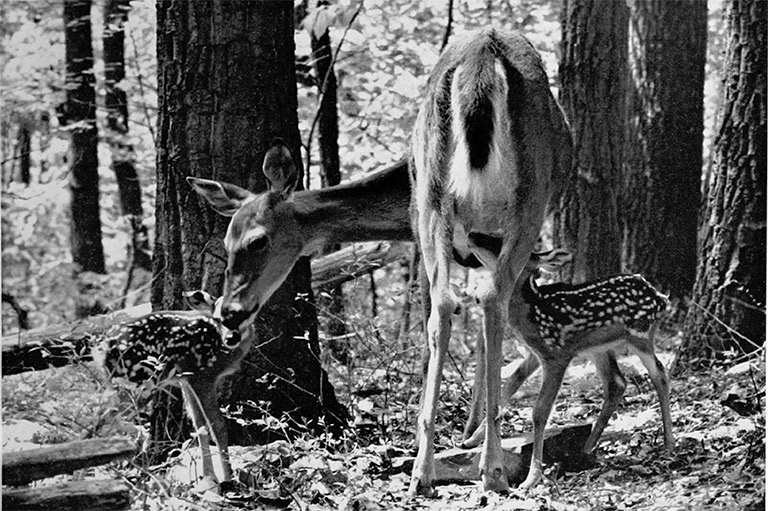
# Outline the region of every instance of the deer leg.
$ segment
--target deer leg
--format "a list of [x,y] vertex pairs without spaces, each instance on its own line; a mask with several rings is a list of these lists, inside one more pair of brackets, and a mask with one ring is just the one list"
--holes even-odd
[[640,359],[648,372],[657,393],[660,404],[664,432],[665,448],[670,451],[674,448],[674,441],[670,405],[670,393],[668,379],[664,366],[655,355],[653,343],[653,333],[654,326],[646,336],[631,335],[629,339],[631,348]]
[[222,475],[220,482],[227,482],[232,480],[232,471],[228,453],[228,433],[225,419],[221,413],[218,400],[217,385],[207,380],[205,381],[196,381],[192,383],[193,388],[199,399],[200,406],[205,422],[216,445],[218,453],[219,470]]
[[[527,357],[519,362],[513,373],[503,384],[501,395],[501,404],[505,405],[509,403],[512,397],[519,388],[539,367],[539,360],[533,353],[529,353]],[[465,430],[464,439],[461,445],[464,448],[472,448],[481,444],[485,437],[485,420],[481,424],[468,434],[467,430]],[[476,379],[478,377],[476,370]]]
[[442,375],[442,369],[450,337],[451,317],[456,306],[450,287],[449,274],[451,253],[450,246],[451,234],[447,226],[451,224],[433,212],[421,214],[418,224],[419,234],[425,267],[430,284],[431,309],[427,325],[427,340],[429,344],[430,354],[423,394],[423,402],[417,423],[418,451],[411,477],[408,494],[412,496],[419,494],[432,497],[435,477],[434,456],[434,427]]
[[613,413],[617,410],[623,396],[626,386],[626,382],[617,363],[615,353],[611,350],[594,353],[592,358],[602,382],[604,390],[604,399],[601,411],[593,426],[591,433],[582,450],[586,453],[591,452],[596,446]]
[[218,487],[215,471],[213,467],[210,450],[210,443],[209,432],[205,417],[200,404],[199,398],[188,382],[181,380],[180,383],[184,399],[188,412],[193,423],[201,452],[202,468],[203,476],[202,485],[199,485],[201,491],[206,491]]
[[551,411],[564,377],[570,359],[566,360],[549,360],[543,362],[543,376],[541,388],[533,412],[533,422],[534,436],[532,457],[528,475],[519,488],[532,488],[541,480],[543,473],[543,447],[545,430]]
[[[482,442],[485,432],[484,408],[485,402],[485,377],[486,379],[485,339],[482,333],[476,347],[476,363],[475,374],[472,391],[472,398],[469,416],[464,429],[462,447],[469,448],[477,446]],[[479,438],[472,446],[468,443],[478,435],[479,431]]]
[[504,316],[500,305],[503,301],[497,291],[497,287],[495,283],[487,287],[481,295],[481,303],[484,314],[483,323],[483,336],[485,340],[485,369],[486,416],[485,441],[480,461],[480,468],[484,489],[500,492],[506,492],[509,488],[503,462],[503,454],[499,429],[500,414],[501,366],[501,356],[504,328]]

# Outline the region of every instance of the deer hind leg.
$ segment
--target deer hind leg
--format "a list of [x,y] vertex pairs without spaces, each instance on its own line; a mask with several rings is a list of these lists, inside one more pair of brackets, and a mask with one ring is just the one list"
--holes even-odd
[[543,376],[541,388],[533,412],[533,424],[534,434],[533,449],[529,471],[525,480],[519,488],[531,488],[539,482],[543,475],[543,448],[545,429],[553,406],[563,380],[570,359],[568,360],[548,360],[543,362]]
[[664,434],[665,448],[670,452],[674,447],[674,441],[670,405],[670,392],[668,378],[664,366],[656,356],[654,350],[653,339],[655,331],[655,327],[651,327],[647,334],[639,335],[634,331],[629,337],[629,343],[632,350],[640,359],[648,372],[657,393],[660,404]]
[[604,390],[604,400],[600,413],[593,426],[591,433],[582,450],[586,453],[591,452],[596,446],[613,413],[617,410],[620,404],[626,388],[626,381],[618,365],[615,354],[612,350],[592,354],[592,358],[602,382]]
[[[501,398],[501,404],[505,405],[511,402],[512,397],[526,380],[539,368],[540,364],[538,359],[533,353],[529,353],[527,357],[519,362],[513,373],[504,383],[502,387]],[[485,438],[485,432],[486,424],[484,419],[483,422],[472,431],[465,430],[464,439],[461,445],[464,448],[472,448],[481,444]],[[476,370],[476,378],[480,378],[479,377]]]
[[432,496],[435,477],[434,456],[434,427],[442,375],[442,369],[450,337],[451,317],[456,306],[450,287],[449,276],[451,256],[451,244],[450,219],[443,217],[433,210],[420,209],[421,215],[418,222],[419,238],[430,288],[431,308],[427,325],[427,341],[429,345],[430,353],[426,379],[424,383],[422,408],[417,422],[418,453],[415,461],[408,494],[412,496],[418,494]]

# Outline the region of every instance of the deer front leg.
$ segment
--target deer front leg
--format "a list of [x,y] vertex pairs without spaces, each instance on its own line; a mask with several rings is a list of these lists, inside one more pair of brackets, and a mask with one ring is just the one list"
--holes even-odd
[[219,471],[222,476],[219,482],[222,483],[232,481],[232,471],[228,451],[228,433],[225,419],[221,413],[218,400],[218,395],[216,382],[211,382],[210,379],[205,378],[200,381],[192,381],[191,384],[193,389],[198,396],[201,409],[206,423],[214,440],[218,453]]
[[188,382],[182,379],[180,383],[184,400],[195,430],[201,454],[202,468],[202,479],[195,486],[195,491],[200,493],[208,491],[218,492],[218,482],[213,465],[210,450],[210,444],[209,431],[199,398]]

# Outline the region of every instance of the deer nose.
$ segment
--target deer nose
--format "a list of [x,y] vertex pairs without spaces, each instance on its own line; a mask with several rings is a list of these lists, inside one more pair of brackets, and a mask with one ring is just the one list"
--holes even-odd
[[245,310],[241,304],[237,303],[231,303],[222,306],[222,324],[227,328],[234,331],[250,316],[249,312]]

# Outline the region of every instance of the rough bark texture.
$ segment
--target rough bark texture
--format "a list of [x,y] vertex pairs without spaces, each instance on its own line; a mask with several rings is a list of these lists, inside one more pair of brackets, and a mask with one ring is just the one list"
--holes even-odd
[[[267,188],[261,169],[262,158],[274,136],[283,138],[299,156],[293,32],[293,4],[289,1],[232,2],[171,0],[158,2],[159,115],[157,217],[157,232],[154,263],[155,282],[152,295],[153,308],[181,308],[181,291],[203,288],[219,296],[226,262],[222,241],[229,220],[214,213],[183,179],[190,175],[234,183],[257,192]],[[317,321],[311,292],[308,260],[301,260],[255,322],[259,338],[239,373],[233,376],[224,400],[234,408],[251,403],[265,403],[270,413],[278,417],[289,411],[293,420],[314,425],[323,417],[328,425],[338,426],[346,411],[339,405],[318,360]],[[232,431],[232,443],[268,440],[282,432],[262,431],[262,426],[255,425]],[[247,417],[262,419],[262,411],[244,406]]]
[[112,168],[117,178],[122,213],[129,217],[132,234],[133,262],[136,267],[151,271],[152,265],[147,230],[142,221],[141,187],[134,163],[133,147],[127,142],[128,128],[128,105],[125,91],[116,86],[125,78],[124,50],[125,26],[130,8],[128,0],[106,0],[103,39],[103,53],[105,69],[105,103],[107,111],[108,140],[112,154]]
[[68,158],[71,196],[71,249],[76,272],[88,271],[99,273],[105,272],[99,211],[99,183],[98,170],[96,112],[91,35],[91,0],[65,0],[64,5],[66,77],[67,100],[61,112],[62,124],[67,125],[71,138]]
[[684,328],[684,344],[675,363],[675,370],[700,365],[720,356],[725,349],[733,348],[741,352],[751,352],[765,343],[766,179],[766,43],[768,2],[733,0],[728,7],[728,42],[724,72],[725,86],[712,162],[705,190],[706,203],[701,219],[699,239],[700,255],[693,295],[693,306],[689,309]]
[[641,273],[653,283],[676,298],[690,296],[695,276],[697,223],[699,209],[702,166],[704,72],[706,57],[707,29],[707,0],[639,0],[632,3],[629,54],[630,79],[624,181],[620,211],[624,237],[622,263],[626,270]]
[[625,114],[626,56],[628,10],[624,2],[593,2],[582,0],[568,0],[564,3],[563,16],[562,59],[559,71],[561,83],[560,99],[571,124],[574,143],[574,177],[565,190],[555,224],[555,236],[561,246],[568,247],[575,252],[571,278],[576,282],[618,272],[620,268],[620,236],[617,212],[618,171],[621,167],[623,158],[623,130]]
[[[333,51],[327,27],[318,37],[315,33],[314,27],[311,27],[311,38],[312,58],[320,102],[317,114],[318,139],[321,159],[321,182],[323,187],[338,185],[341,180],[338,139],[337,84],[333,63]],[[335,359],[345,364],[349,362],[349,341],[344,337],[346,333],[344,299],[342,286],[338,285],[320,297],[320,308],[326,311],[327,324],[326,331],[329,337],[328,346]],[[337,245],[328,247],[329,252],[337,250],[341,247]],[[326,5],[327,1],[319,4]]]

